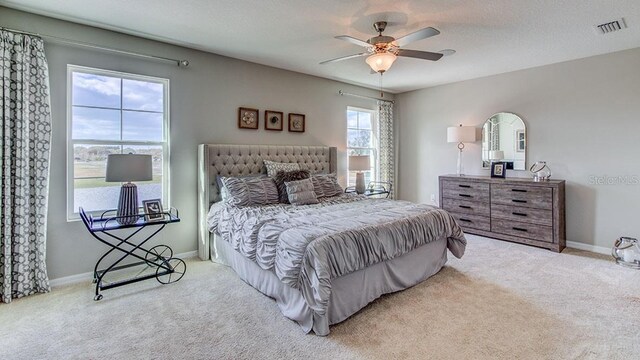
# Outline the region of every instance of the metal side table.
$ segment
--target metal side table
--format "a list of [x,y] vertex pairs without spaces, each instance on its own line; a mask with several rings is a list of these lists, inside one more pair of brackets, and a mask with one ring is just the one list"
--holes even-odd
[[[184,275],[186,271],[186,265],[184,261],[173,257],[173,250],[167,245],[158,245],[148,249],[142,246],[165,228],[167,224],[175,223],[180,221],[177,210],[173,208],[163,213],[162,218],[157,220],[147,220],[144,213],[137,215],[137,219],[128,216],[124,225],[117,221],[122,218],[115,216],[116,210],[105,211],[98,217],[87,215],[83,208],[79,209],[80,216],[87,229],[93,237],[111,248],[98,260],[94,268],[93,282],[96,284],[94,301],[98,301],[103,298],[102,291],[137,282],[154,278],[163,285],[179,281]],[[136,276],[114,282],[108,283],[104,279],[107,274],[114,271],[142,265],[146,266]],[[122,254],[115,261],[100,269],[101,264],[106,261],[107,256],[115,252]],[[124,260],[132,257],[141,261],[120,265]],[[145,237],[142,236],[142,229],[152,228],[151,234]],[[133,229],[127,236],[122,235],[121,229]],[[140,274],[153,270],[145,275]]]

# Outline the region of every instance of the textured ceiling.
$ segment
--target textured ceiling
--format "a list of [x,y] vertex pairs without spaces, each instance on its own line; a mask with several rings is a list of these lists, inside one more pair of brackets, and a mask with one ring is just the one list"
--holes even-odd
[[[418,1],[298,0],[135,0],[32,0],[10,1],[0,0],[1,5],[31,12],[181,45],[258,63],[375,88],[379,86],[379,75],[371,74],[363,57],[325,65],[317,64],[323,60],[361,52],[360,47],[332,38],[337,35],[345,34],[364,39],[373,36],[372,22],[386,19],[390,23],[385,34],[397,37],[427,26],[433,26],[441,31],[441,35],[413,43],[405,48],[432,51],[455,49],[457,53],[435,62],[400,57],[383,79],[383,87],[390,92],[400,92],[617,51],[640,46],[640,0],[422,0]],[[593,25],[625,17],[629,28],[613,34],[599,35]]]

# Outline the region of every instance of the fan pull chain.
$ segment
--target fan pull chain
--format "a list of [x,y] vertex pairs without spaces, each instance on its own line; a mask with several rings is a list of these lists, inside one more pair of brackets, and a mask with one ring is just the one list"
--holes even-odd
[[380,97],[384,97],[384,94],[382,88],[382,80],[383,72],[380,72],[379,84],[380,92]]

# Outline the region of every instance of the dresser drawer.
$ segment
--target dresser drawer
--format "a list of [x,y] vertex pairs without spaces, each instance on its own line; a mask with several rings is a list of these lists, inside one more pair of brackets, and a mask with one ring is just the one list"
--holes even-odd
[[512,205],[524,207],[544,209],[552,210],[553,206],[553,191],[551,188],[526,186],[510,185],[493,184],[491,187],[491,200],[492,204]]
[[529,208],[518,206],[505,205],[491,204],[491,217],[517,221],[522,222],[531,223],[548,226],[553,226],[553,214],[551,210]]
[[553,241],[553,229],[552,227],[535,224],[493,218],[491,221],[491,231],[497,233],[505,234],[534,240],[552,243]]
[[446,189],[455,190],[466,189],[475,190],[488,193],[490,188],[489,183],[485,183],[473,182],[461,180],[445,180],[443,183],[443,188]]
[[449,198],[443,198],[442,208],[450,212],[454,212],[475,215],[486,216],[490,216],[490,207],[488,202],[478,202],[466,200],[462,200]]
[[[490,195],[489,184],[480,184],[482,185],[487,185],[483,187],[478,186],[472,187],[476,184],[470,183],[459,183],[445,182],[443,185],[443,197],[446,198],[466,200],[473,201],[477,201],[488,202]],[[468,185],[471,187],[459,187],[459,185]]]
[[490,231],[491,227],[491,221],[489,217],[467,214],[455,213],[451,213],[451,214],[462,228],[469,228],[481,230],[486,231]]

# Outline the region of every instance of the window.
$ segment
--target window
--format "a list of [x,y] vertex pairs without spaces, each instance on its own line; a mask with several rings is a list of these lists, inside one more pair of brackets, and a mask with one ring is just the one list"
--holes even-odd
[[[356,155],[370,155],[371,163],[371,169],[364,172],[365,186],[371,181],[375,181],[378,179],[377,168],[378,143],[377,138],[377,122],[375,112],[371,110],[347,107],[347,152],[349,156]],[[348,186],[355,186],[356,180],[356,171],[348,171]]]
[[68,220],[78,218],[78,210],[81,206],[87,211],[96,212],[116,208],[121,184],[105,181],[107,156],[111,154],[128,153],[152,155],[153,173],[153,181],[137,182],[139,202],[148,199],[162,199],[163,206],[169,206],[169,113],[168,108],[169,80],[68,65],[68,110],[67,209]]

